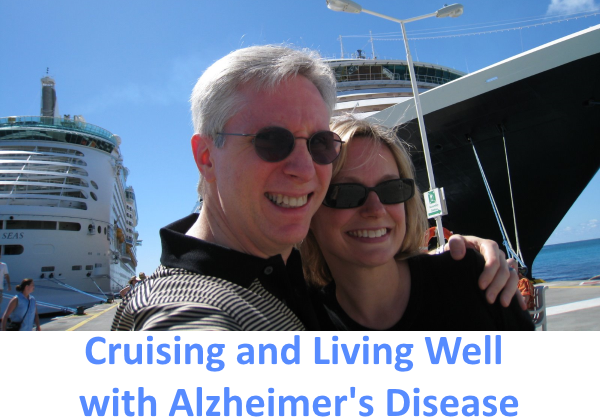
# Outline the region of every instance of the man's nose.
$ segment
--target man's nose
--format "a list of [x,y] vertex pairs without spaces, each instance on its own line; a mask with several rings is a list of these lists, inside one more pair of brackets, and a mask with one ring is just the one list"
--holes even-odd
[[284,161],[284,173],[293,177],[297,178],[302,181],[308,181],[314,177],[316,172],[315,169],[315,163],[312,158],[308,149],[306,139],[296,138],[294,148],[291,154]]

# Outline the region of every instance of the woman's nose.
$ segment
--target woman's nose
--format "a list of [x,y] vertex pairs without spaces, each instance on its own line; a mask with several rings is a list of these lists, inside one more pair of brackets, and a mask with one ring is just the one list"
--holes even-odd
[[385,213],[385,209],[384,205],[380,202],[379,198],[374,191],[370,191],[366,200],[366,201],[361,208],[361,212],[364,217],[382,217]]

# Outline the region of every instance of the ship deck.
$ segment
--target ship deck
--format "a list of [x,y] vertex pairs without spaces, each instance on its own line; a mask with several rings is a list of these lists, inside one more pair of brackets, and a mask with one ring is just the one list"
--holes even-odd
[[[548,317],[547,326],[549,331],[600,331],[600,281],[592,282],[585,284],[581,281],[558,281],[545,284],[549,287],[546,291],[547,313]],[[86,310],[84,315],[72,315],[41,318],[42,331],[109,331],[115,313],[120,301],[109,304],[100,304]]]

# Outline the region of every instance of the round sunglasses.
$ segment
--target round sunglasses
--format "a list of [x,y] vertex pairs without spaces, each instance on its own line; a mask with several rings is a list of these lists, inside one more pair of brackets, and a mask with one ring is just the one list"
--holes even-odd
[[373,187],[367,187],[361,184],[353,183],[347,183],[331,184],[324,199],[323,204],[328,207],[339,209],[346,209],[360,207],[365,203],[370,192],[374,190],[382,204],[396,204],[404,202],[408,200],[414,196],[415,186],[413,179],[395,179],[382,182]]
[[230,136],[253,137],[252,142],[256,152],[260,158],[268,162],[278,162],[283,160],[289,156],[293,150],[295,145],[295,139],[306,139],[309,152],[314,162],[321,165],[331,164],[339,155],[343,141],[340,138],[336,133],[329,131],[318,131],[308,138],[304,137],[295,137],[291,131],[281,127],[267,127],[260,130],[255,134],[225,133],[216,133],[220,136]]

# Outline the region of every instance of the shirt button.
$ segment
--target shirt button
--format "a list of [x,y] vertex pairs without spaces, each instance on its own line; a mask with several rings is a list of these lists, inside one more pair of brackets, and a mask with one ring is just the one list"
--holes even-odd
[[270,266],[269,266],[265,268],[264,272],[266,275],[270,275],[273,271],[273,268]]

